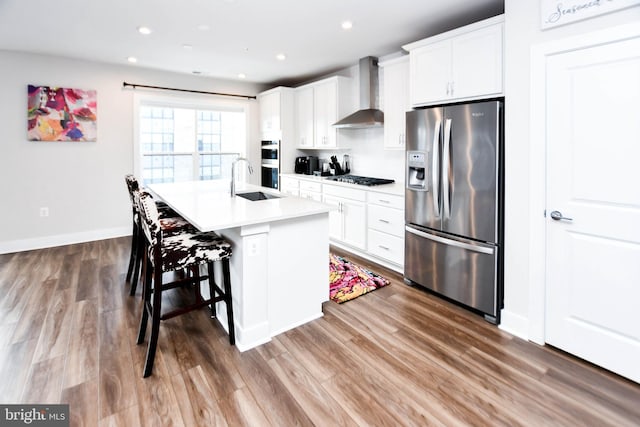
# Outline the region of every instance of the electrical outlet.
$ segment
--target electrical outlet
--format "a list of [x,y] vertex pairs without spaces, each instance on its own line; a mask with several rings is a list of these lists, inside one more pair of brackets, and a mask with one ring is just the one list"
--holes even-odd
[[257,256],[259,253],[259,244],[257,240],[258,239],[252,238],[254,239],[247,239],[247,247],[248,255],[251,256]]
[[40,210],[40,217],[48,217],[49,215],[49,208],[47,207],[41,207]]

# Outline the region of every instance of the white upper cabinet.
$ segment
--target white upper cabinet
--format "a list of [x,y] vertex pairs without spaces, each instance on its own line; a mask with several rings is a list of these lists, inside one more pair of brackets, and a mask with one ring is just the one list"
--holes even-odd
[[397,59],[390,60],[380,64],[383,72],[383,96],[384,126],[384,149],[405,149],[405,137],[406,127],[405,122],[406,112],[411,109],[410,101],[409,80],[409,57],[405,56]]
[[260,118],[260,128],[262,133],[267,133],[281,130],[281,117],[280,110],[281,102],[279,90],[271,90],[258,95]]
[[338,146],[338,130],[332,125],[353,109],[348,78],[336,76],[296,88],[296,106],[297,140],[298,148],[332,149]]
[[410,69],[411,103],[414,107],[447,102],[493,97],[503,94],[503,16],[498,16],[407,45],[402,47],[410,53]]
[[296,108],[297,130],[297,146],[300,148],[313,148],[314,144],[314,92],[313,87],[304,87],[296,90]]

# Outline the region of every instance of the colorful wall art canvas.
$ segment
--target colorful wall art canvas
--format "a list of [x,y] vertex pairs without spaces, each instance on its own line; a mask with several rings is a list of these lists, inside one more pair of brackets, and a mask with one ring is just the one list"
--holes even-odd
[[28,140],[33,141],[95,141],[97,133],[97,110],[96,91],[56,87],[28,85]]

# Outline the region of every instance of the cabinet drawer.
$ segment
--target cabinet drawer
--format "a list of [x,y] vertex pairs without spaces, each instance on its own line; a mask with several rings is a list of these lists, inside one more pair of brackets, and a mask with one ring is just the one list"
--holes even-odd
[[371,229],[368,229],[368,252],[374,255],[399,265],[402,265],[404,261],[404,242],[403,238],[394,236]]
[[323,193],[334,196],[363,202],[366,201],[366,191],[351,188],[340,186],[324,184],[323,189]]
[[322,194],[318,192],[311,191],[307,191],[302,189],[300,189],[299,193],[299,197],[313,200],[321,202],[322,200]]
[[297,197],[299,196],[299,191],[296,187],[295,189],[289,188],[282,188],[280,191],[285,194],[286,194]]
[[300,190],[303,191],[307,191],[316,192],[320,193],[322,190],[322,184],[319,182],[315,182],[304,180],[300,180]]
[[281,177],[281,188],[284,190],[298,190],[299,186],[299,180],[293,178],[282,176]]
[[389,207],[397,209],[404,210],[404,197],[399,195],[395,195],[370,191],[368,198],[368,203],[372,204]]
[[402,237],[404,234],[404,211],[387,207],[369,204],[367,214],[369,228],[391,234],[398,237]]

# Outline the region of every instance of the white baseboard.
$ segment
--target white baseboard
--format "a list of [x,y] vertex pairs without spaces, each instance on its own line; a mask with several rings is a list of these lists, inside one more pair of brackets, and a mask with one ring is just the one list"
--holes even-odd
[[0,242],[0,254],[12,253],[59,246],[113,238],[131,235],[131,227],[117,227],[115,228],[105,229],[59,235],[48,236],[35,238]]
[[529,326],[529,320],[525,317],[514,313],[504,309],[501,312],[501,319],[499,327],[502,330],[520,338],[525,340],[529,340],[528,336]]

